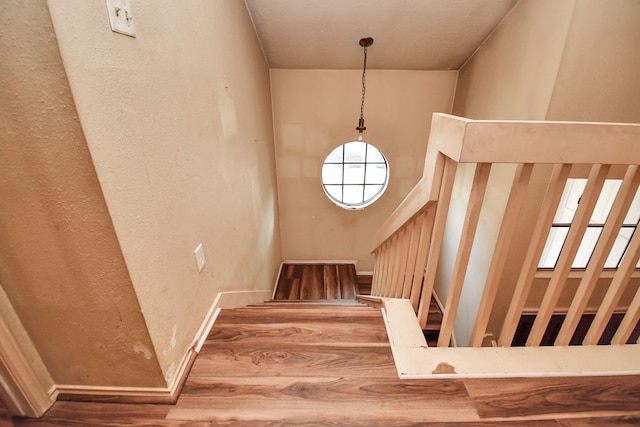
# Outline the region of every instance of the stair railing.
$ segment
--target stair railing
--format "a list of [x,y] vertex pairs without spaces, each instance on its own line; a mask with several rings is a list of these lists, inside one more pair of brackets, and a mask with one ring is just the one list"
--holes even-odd
[[[555,345],[568,345],[591,299],[598,279],[605,273],[604,264],[640,184],[640,124],[553,122],[479,121],[443,114],[434,114],[422,179],[376,233],[373,252],[375,256],[372,296],[409,299],[422,329],[426,325],[430,299],[435,286],[447,290],[438,346],[448,347],[456,323],[470,322],[467,345],[476,348],[491,343],[504,347],[511,346],[518,323],[525,309],[543,250],[567,180],[581,170],[588,169],[588,180],[555,267],[549,274],[550,279],[527,340],[527,346],[539,346],[560,299],[605,179],[615,175],[624,177],[587,267],[581,274],[580,283],[571,301],[562,327],[555,341]],[[633,235],[618,269],[608,273],[613,276],[583,343],[596,344],[613,312],[617,309],[640,257],[640,231]],[[530,241],[520,260],[520,273],[511,289],[501,289],[501,281],[509,258],[522,231],[517,228],[523,215],[535,215]],[[508,189],[502,211],[492,216],[486,202],[488,190],[494,194],[496,181],[490,179],[493,170],[504,164],[510,172],[511,182],[506,186],[501,172],[501,186]],[[640,289],[627,303],[625,315],[612,343],[625,344],[640,319]],[[533,170],[550,170],[545,176],[546,190],[536,212],[523,212],[523,205],[541,185],[532,181]],[[464,311],[464,320],[458,316],[465,288],[474,300],[472,312]],[[467,270],[473,258],[476,267],[481,264],[482,277],[470,277]],[[496,306],[497,296],[509,292],[508,307]],[[488,225],[498,231],[493,238],[487,238],[483,228]],[[488,330],[489,321],[500,319],[498,329]],[[479,264],[477,259],[489,260]]]

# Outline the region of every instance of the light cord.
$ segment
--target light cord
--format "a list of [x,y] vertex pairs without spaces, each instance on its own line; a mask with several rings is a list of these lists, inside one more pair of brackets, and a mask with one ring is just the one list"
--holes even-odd
[[366,75],[367,53],[367,46],[363,46],[364,52],[364,60],[362,78],[362,95],[361,104],[360,119],[364,121],[364,107],[366,88]]

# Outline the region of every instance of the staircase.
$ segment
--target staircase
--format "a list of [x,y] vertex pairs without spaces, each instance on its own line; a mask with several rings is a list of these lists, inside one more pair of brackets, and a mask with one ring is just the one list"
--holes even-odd
[[435,424],[440,425],[559,425],[557,418],[574,425],[635,422],[640,412],[636,411],[638,378],[529,379],[467,380],[443,379],[400,379],[394,362],[381,311],[346,299],[343,303],[315,301],[273,301],[244,308],[222,310],[197,358],[175,406],[171,406],[161,423],[168,425],[350,425],[354,426]]
[[[357,421],[363,425],[393,425],[400,422],[424,420],[427,412],[466,394],[461,384],[444,387],[433,382],[417,381],[410,388],[398,378],[380,310],[346,299],[343,303],[274,301],[245,308],[222,310],[192,369],[179,400],[166,418],[171,420],[244,421],[278,422],[285,424],[315,422],[335,423]],[[435,389],[441,394],[434,399]]]

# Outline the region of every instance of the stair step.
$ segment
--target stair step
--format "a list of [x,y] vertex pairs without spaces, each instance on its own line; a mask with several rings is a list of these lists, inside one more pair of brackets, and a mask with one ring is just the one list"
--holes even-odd
[[284,302],[274,301],[270,301],[260,304],[255,304],[249,305],[245,308],[252,308],[264,310],[270,309],[295,310],[299,309],[328,310],[332,311],[349,309],[354,310],[370,310],[371,308],[365,304],[357,302],[342,303],[332,302],[328,300],[322,301],[311,301],[299,300],[297,301],[288,301]]
[[326,264],[304,263],[296,263],[294,264],[283,264],[276,287],[275,300],[342,299],[353,299],[356,293],[357,281],[355,264]]
[[273,307],[268,309],[262,308],[249,307],[245,308],[222,310],[215,322],[214,329],[216,325],[220,326],[228,324],[253,323],[257,324],[278,323],[291,323],[300,324],[312,322],[320,322],[330,319],[334,321],[338,321],[346,327],[350,327],[354,324],[365,321],[364,319],[382,319],[380,311],[375,309],[365,308],[342,308],[336,309],[332,307],[319,307],[294,309],[288,308],[277,308]]
[[343,345],[352,346],[369,345],[389,345],[388,339],[382,318],[371,317],[333,318],[326,317],[310,319],[291,317],[281,318],[274,321],[256,324],[243,317],[230,317],[226,316],[215,322],[218,328],[213,328],[208,337],[218,342],[231,343],[260,343],[267,339],[282,344]]
[[374,345],[362,346],[295,344],[288,343],[284,345],[277,342],[265,340],[261,343],[247,343],[219,342],[209,339],[204,344],[190,373],[191,377],[205,376],[252,377],[304,377],[308,376],[337,378],[342,377],[371,377],[372,373],[378,376],[390,377],[397,374],[390,345]]

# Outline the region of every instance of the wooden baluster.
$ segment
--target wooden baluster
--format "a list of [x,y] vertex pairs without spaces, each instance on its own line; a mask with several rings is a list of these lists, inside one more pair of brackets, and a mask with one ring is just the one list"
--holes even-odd
[[381,256],[381,260],[380,276],[376,290],[375,296],[383,296],[384,288],[386,283],[389,267],[389,261],[388,257],[390,248],[390,241],[386,241],[381,245],[382,249]]
[[457,164],[454,160],[446,157],[444,167],[438,200],[435,211],[435,217],[433,223],[433,234],[428,252],[427,265],[421,293],[418,316],[420,326],[424,329],[426,325],[430,302],[436,275],[437,268],[441,250],[445,226],[450,203],[452,190],[455,179]]
[[491,163],[477,164],[474,176],[457,253],[451,279],[440,332],[438,342],[438,346],[448,346],[452,333],[466,273],[484,198],[491,168]]
[[483,293],[471,336],[469,346],[476,347],[481,347],[495,301],[506,261],[516,229],[517,220],[524,202],[533,168],[533,164],[518,164],[505,210],[492,259],[487,276]]
[[372,253],[374,260],[372,277],[371,288],[371,295],[375,295],[374,291],[375,289],[378,278],[380,263],[380,247],[379,245]]
[[542,253],[544,248],[549,231],[572,166],[568,164],[556,164],[550,178],[545,197],[541,207],[533,233],[533,239],[526,254],[516,286],[513,297],[504,321],[498,344],[504,347],[510,347],[524,306]]
[[576,254],[580,245],[609,170],[609,165],[596,165],[592,166],[587,183],[565,241],[542,302],[527,340],[527,346],[539,346],[562,291]]
[[401,264],[402,262],[401,255],[404,238],[406,233],[406,229],[401,229],[398,233],[394,243],[393,273],[392,274],[389,291],[387,292],[387,296],[395,299],[397,291],[398,285],[398,280],[400,276]]
[[[413,280],[410,299],[414,310],[418,314],[422,302],[421,297],[425,268],[431,242],[431,234],[433,229],[436,207],[436,203],[430,203],[427,207],[419,232],[418,252],[416,256],[416,263],[413,272]],[[428,314],[428,306],[430,302],[430,295],[426,302]]]
[[400,233],[396,233],[390,240],[388,259],[387,263],[388,267],[387,275],[385,279],[384,289],[383,294],[384,297],[388,297],[392,296],[392,294],[394,283],[393,281],[395,272],[397,265],[398,239],[399,240]]
[[405,285],[405,282],[407,274],[407,267],[409,262],[408,257],[408,253],[413,235],[414,221],[410,221],[412,222],[405,227],[404,236],[400,249],[400,270],[397,283],[395,295],[396,298],[404,298],[404,290],[405,286],[410,287],[410,285]]
[[397,243],[395,265],[392,283],[392,287],[390,296],[393,298],[398,298],[402,291],[402,287],[404,275],[404,269],[406,266],[406,254],[403,256],[408,234],[408,227],[405,226],[399,233]]
[[[576,329],[603,269],[604,265],[619,232],[629,208],[635,196],[640,180],[640,170],[637,165],[633,165],[628,168],[613,205],[581,281],[554,345],[569,345],[573,335]],[[591,328],[597,326],[592,324]]]
[[[627,249],[623,259],[613,278],[611,283],[584,340],[584,345],[593,345],[597,344],[629,282],[630,277],[635,270],[640,256],[640,231],[636,231],[633,235]],[[620,325],[617,332],[612,342],[612,344],[618,344],[625,343],[628,339],[637,322],[637,318],[631,325],[631,329],[627,332],[619,332],[626,328]],[[631,307],[627,313],[632,312]],[[632,314],[629,319],[634,319]],[[619,341],[615,342],[617,337]]]
[[371,295],[377,295],[377,290],[379,286],[381,273],[382,269],[382,255],[384,244],[381,244],[374,252],[374,267],[372,280],[371,291]]
[[409,299],[411,295],[413,280],[413,276],[415,267],[419,241],[420,237],[420,232],[425,215],[423,211],[413,220],[409,226],[409,243],[406,254],[407,262],[403,282],[401,298]]
[[[615,345],[625,344],[628,340],[635,327],[640,319],[640,287],[637,291],[635,296],[628,309],[613,338],[611,343]],[[635,253],[636,260],[638,259],[637,248]],[[635,342],[640,342],[640,339]]]
[[378,271],[376,283],[375,287],[371,286],[371,295],[376,296],[382,296],[382,289],[384,286],[384,276],[387,270],[387,260],[388,242],[384,242],[378,249],[379,256],[380,257],[376,256],[376,263],[380,264]]

